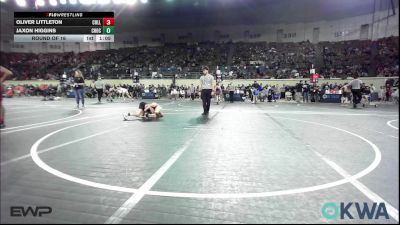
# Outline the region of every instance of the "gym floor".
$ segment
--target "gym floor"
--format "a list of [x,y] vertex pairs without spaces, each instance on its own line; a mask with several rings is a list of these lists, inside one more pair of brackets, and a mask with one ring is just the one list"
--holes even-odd
[[[139,102],[130,100],[99,104],[93,99],[86,99],[86,108],[77,110],[73,98],[59,101],[43,101],[36,97],[3,99],[6,110],[6,128],[1,130],[1,223],[398,223],[399,193],[399,116],[398,105],[388,104],[358,109],[328,103],[300,104],[283,102],[251,104],[247,102],[212,104],[209,117],[201,116],[202,107],[200,100],[155,100],[163,107],[164,117],[156,121],[123,121],[122,113],[137,110]],[[390,218],[360,219],[354,204],[366,202],[371,208],[373,202],[383,202]],[[336,204],[353,202],[348,211],[355,217],[327,219],[322,212],[323,205],[330,202]],[[52,209],[51,213],[35,217],[30,214],[24,217],[11,216],[12,206],[46,206]]]

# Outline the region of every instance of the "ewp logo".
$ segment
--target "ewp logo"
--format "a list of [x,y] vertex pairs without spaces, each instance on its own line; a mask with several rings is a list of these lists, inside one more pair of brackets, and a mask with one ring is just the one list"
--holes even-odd
[[25,217],[29,215],[30,214],[34,217],[40,216],[38,217],[40,217],[45,214],[49,214],[52,212],[52,208],[47,206],[39,206],[35,207],[27,206],[29,207],[19,206],[13,206],[11,207],[10,208],[10,216],[13,217]]
[[322,208],[322,216],[330,220],[336,219],[340,216],[340,219],[354,219],[354,216],[348,210],[354,205],[359,219],[380,219],[380,217],[384,217],[385,219],[389,219],[389,216],[387,212],[386,207],[384,203],[373,203],[371,207],[365,202],[361,204],[356,202],[356,203],[351,202],[347,203],[340,203],[340,208],[336,204],[332,202],[327,202],[329,203],[324,204]]

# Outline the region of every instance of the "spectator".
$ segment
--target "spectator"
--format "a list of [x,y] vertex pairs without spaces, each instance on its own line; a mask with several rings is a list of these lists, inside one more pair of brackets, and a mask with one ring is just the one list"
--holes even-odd
[[300,79],[300,83],[297,83],[296,86],[295,100],[299,103],[300,101],[301,96],[300,98],[301,94],[302,96],[303,85],[302,81]]
[[309,96],[310,86],[307,82],[306,80],[305,82],[302,89],[303,93],[302,91],[303,97],[303,104],[304,102],[308,103],[309,99]]
[[77,106],[78,109],[79,107],[79,100],[81,100],[82,106],[83,109],[84,107],[84,89],[85,83],[83,75],[81,71],[80,70],[76,70],[78,71],[75,71],[74,80],[74,85],[75,95]]

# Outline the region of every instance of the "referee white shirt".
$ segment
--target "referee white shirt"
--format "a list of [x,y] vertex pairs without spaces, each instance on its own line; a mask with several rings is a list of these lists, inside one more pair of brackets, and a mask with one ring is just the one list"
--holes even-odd
[[105,85],[103,81],[100,79],[98,79],[94,84],[95,88],[98,89],[105,89]]
[[202,91],[204,89],[213,89],[213,85],[214,77],[210,74],[206,74],[208,75],[202,75],[200,78],[201,83],[201,87]]
[[353,80],[348,84],[350,85],[352,90],[357,89],[357,90],[361,89],[361,87],[362,81],[357,78]]

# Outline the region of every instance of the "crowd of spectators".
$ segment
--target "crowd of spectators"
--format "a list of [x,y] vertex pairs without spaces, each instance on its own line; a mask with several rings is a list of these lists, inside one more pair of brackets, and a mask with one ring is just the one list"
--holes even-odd
[[392,37],[388,38],[385,38],[381,39],[376,42],[376,46],[378,51],[378,53],[373,60],[376,64],[376,73],[378,77],[400,76],[399,75],[399,38]]
[[316,61],[316,46],[308,42],[292,43],[267,43],[237,43],[235,54],[233,57],[233,63],[234,67],[239,68],[239,77],[246,77],[250,72],[250,77],[258,76],[259,77],[273,77],[278,79],[282,78],[299,77],[306,76],[309,74],[309,70]]
[[74,68],[79,68],[87,79],[95,79],[99,74],[104,78],[120,79],[131,77],[127,70],[137,72],[141,78],[169,78],[173,77],[190,78],[198,78],[201,71],[201,66],[206,65],[214,71],[219,68],[224,76],[234,78],[273,78],[277,79],[284,78],[309,77],[309,71],[312,67],[316,68],[318,73],[324,77],[333,78],[346,78],[356,73],[361,77],[366,76],[399,76],[399,49],[398,44],[399,36],[380,39],[375,41],[367,40],[359,40],[336,42],[321,42],[314,44],[308,41],[295,43],[268,43],[264,42],[250,43],[239,42],[218,44],[211,42],[188,44],[168,44],[153,47],[145,46],[130,48],[103,50],[91,52],[75,53],[71,52],[38,54],[28,53],[1,53],[1,59],[0,64],[11,69],[15,74],[7,79],[22,80],[29,80],[42,79],[46,80],[57,79],[64,73],[70,73]]
[[323,71],[320,73],[327,77],[350,77],[354,74],[357,74],[361,77],[369,76],[368,75],[371,64],[372,50],[371,51],[372,42],[369,40],[364,40],[360,41],[346,41],[333,43],[323,42],[320,43],[322,46],[323,65],[321,69]]
[[[228,81],[221,84],[220,86],[223,96],[228,96],[231,89],[243,99],[253,99],[254,88],[258,87],[260,101],[268,100],[269,102],[281,99],[291,101],[317,102],[321,100],[322,96],[328,94],[338,94],[348,98],[350,102],[351,91],[347,83],[341,84],[334,82],[327,82],[316,84],[312,84],[302,81],[294,85],[273,85],[253,82],[255,84],[242,84],[234,85]],[[157,98],[161,98],[166,97],[172,99],[191,99],[200,98],[200,89],[196,81],[192,85],[163,85],[125,84],[115,85],[105,84],[104,96],[109,101],[113,101],[121,97],[118,90],[121,89],[126,89],[129,94],[128,98],[139,99],[145,95],[150,94]],[[53,99],[56,97],[67,97],[73,93],[71,83],[67,82],[56,85],[34,85],[30,84],[20,85],[9,85],[5,90],[5,97],[20,96],[43,96],[44,100]],[[362,84],[362,93],[366,95],[376,94],[375,100],[380,100],[385,101],[392,100],[392,96],[398,96],[399,79],[387,79],[386,84],[377,88],[372,84]],[[89,98],[97,98],[97,93],[94,85],[91,84],[85,87],[85,95]],[[397,91],[397,94],[392,92]]]

